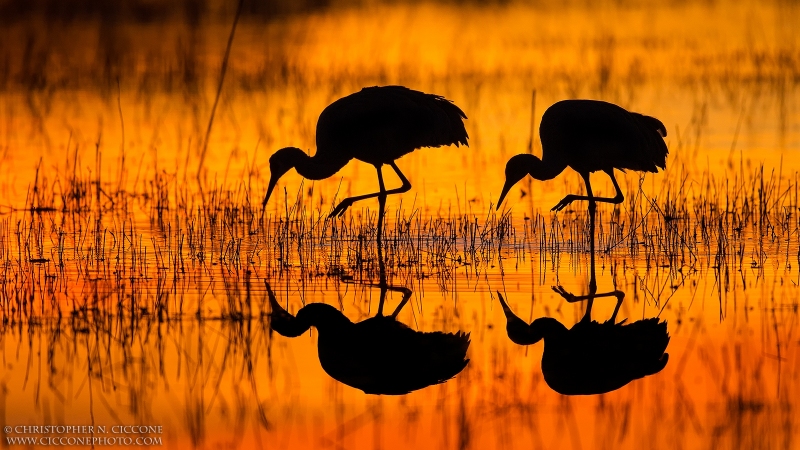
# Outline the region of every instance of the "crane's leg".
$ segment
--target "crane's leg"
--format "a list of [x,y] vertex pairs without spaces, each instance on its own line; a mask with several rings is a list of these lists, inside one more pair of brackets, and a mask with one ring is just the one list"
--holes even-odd
[[[413,293],[409,288],[401,286],[394,286],[383,283],[374,284],[364,283],[358,283],[351,280],[342,280],[343,283],[350,284],[360,284],[366,286],[379,288],[381,293],[377,312],[376,316],[383,316],[383,308],[385,304],[386,293],[390,291],[393,292],[398,292],[402,293],[403,297],[400,302],[391,315],[394,319],[400,313],[403,308],[408,302]],[[270,299],[271,303],[274,296],[270,290]]]
[[[615,197],[594,197],[594,201],[607,203],[618,204],[622,203],[624,199],[624,196],[613,173],[613,169],[609,169],[604,171],[611,179],[616,191]],[[580,196],[578,195],[570,194],[566,196],[550,210],[554,211],[558,211],[562,210],[574,201],[579,200],[589,200],[589,196]],[[588,187],[588,173],[583,177]]]
[[586,187],[588,200],[589,220],[590,244],[590,275],[589,292],[593,295],[596,291],[595,255],[595,224],[596,202],[590,183],[589,175],[587,172],[583,177]]
[[405,305],[407,304],[413,292],[409,289],[404,287],[394,287],[390,286],[389,289],[403,293],[403,297],[401,301],[396,308],[392,314],[391,317],[396,319],[397,316]]
[[406,192],[411,189],[412,185],[409,181],[401,171],[394,161],[388,163],[395,171],[402,183],[402,186],[390,192],[399,193]]
[[[386,197],[386,191],[381,169],[379,165],[377,168],[379,185],[380,190],[378,198],[379,204],[379,208],[377,226],[377,232],[376,236],[379,268],[379,281],[381,286],[387,286],[385,263],[382,250],[382,238],[384,221]],[[383,296],[380,303],[383,304]]]
[[624,292],[618,291],[614,291],[608,294],[615,296],[617,299],[617,303],[610,319],[610,321],[612,324],[616,323],[616,317],[618,313],[625,296]]
[[[596,282],[595,257],[595,223],[596,203],[600,199],[593,196],[588,173],[586,174],[581,174],[586,186],[587,192],[587,196],[579,198],[588,200],[590,237],[590,271],[589,294],[582,296],[575,296],[568,292],[561,286],[551,288],[569,302],[574,302],[586,300],[588,301],[586,312],[581,320],[583,322],[591,321],[591,309],[595,298],[607,297],[612,296],[617,297],[617,304],[610,320],[614,324],[618,312],[625,295],[622,291],[616,290],[609,292],[600,294],[596,294],[597,287]],[[612,201],[609,203],[621,203],[623,196],[616,180],[613,175],[613,171],[606,171],[612,179],[612,181],[617,191],[617,196],[613,199],[602,199],[605,200],[614,200],[618,197],[620,201]]]
[[594,299],[613,296],[617,298],[617,304],[610,320],[614,324],[618,313],[625,296],[624,292],[617,290],[599,294],[591,294],[580,296],[576,296],[568,292],[561,286],[555,286],[551,288],[568,302],[572,303],[586,300],[590,302],[587,306],[587,310],[581,321],[590,321],[591,307]]
[[[394,161],[388,163],[395,171],[402,182],[402,186],[395,189],[352,197],[346,198],[339,203],[329,215],[328,218],[341,216],[352,204],[358,201],[378,197],[382,195],[387,196],[406,192],[411,189],[411,184],[397,166]],[[380,166],[377,166],[379,172],[381,171]]]
[[378,313],[377,311],[376,317],[382,317],[383,315],[383,309],[385,301],[386,294],[387,292],[387,288],[385,285],[381,284],[380,286],[379,284],[380,290],[380,296],[378,308]]
[[400,292],[403,294],[403,298],[390,316],[391,318],[396,318],[403,308],[408,302],[412,294],[411,290],[405,287],[393,286],[384,285],[379,285],[381,291],[378,309],[376,316],[377,317],[383,316],[383,309],[385,302],[385,298],[388,291],[396,292]]

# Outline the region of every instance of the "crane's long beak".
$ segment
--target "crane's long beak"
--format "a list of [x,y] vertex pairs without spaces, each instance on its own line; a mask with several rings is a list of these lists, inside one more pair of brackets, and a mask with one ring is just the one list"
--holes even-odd
[[276,176],[276,174],[272,174],[268,187],[267,192],[262,204],[262,210],[265,209],[267,203],[277,183],[279,176]]
[[271,308],[271,314],[290,314],[281,306],[276,297],[268,282],[266,285],[270,304]]
[[498,201],[496,206],[496,210],[499,210],[501,205],[502,204],[504,199],[513,185],[516,183],[512,181],[507,179],[505,183]]
[[498,291],[498,297],[507,321],[506,330],[508,336],[511,341],[519,345],[528,345],[536,343],[543,338],[542,332],[540,328],[541,323],[534,322],[530,325],[515,315],[508,305],[500,292]]
[[292,315],[281,306],[273,292],[269,284],[266,285],[271,308],[270,315],[270,327],[279,334],[286,337],[296,337],[302,335],[309,327]]
[[497,292],[499,300],[499,301],[506,317],[509,318],[517,318],[517,317],[512,311],[508,305],[505,301],[502,295],[498,290]]

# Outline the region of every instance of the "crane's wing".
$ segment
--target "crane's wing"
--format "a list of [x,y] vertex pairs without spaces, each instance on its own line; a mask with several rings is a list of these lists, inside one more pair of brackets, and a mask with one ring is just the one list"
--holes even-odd
[[543,160],[564,163],[578,170],[594,171],[615,168],[655,172],[660,168],[664,168],[668,150],[662,136],[666,136],[666,129],[660,121],[652,117],[630,112],[616,105],[602,101],[588,100],[565,100],[552,105],[544,114],[540,128],[540,133],[543,149]]
[[374,164],[390,162],[418,148],[448,145],[468,145],[468,135],[463,122],[466,116],[458,106],[441,96],[423,93],[400,86],[368,87],[338,100],[327,107],[320,116],[317,127],[317,142],[318,152],[346,153],[352,157]]

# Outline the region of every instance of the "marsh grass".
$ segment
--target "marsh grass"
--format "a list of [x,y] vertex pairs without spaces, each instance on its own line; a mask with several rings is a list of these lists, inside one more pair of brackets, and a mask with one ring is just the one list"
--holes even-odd
[[[261,193],[240,181],[217,185],[201,199],[176,177],[159,170],[143,174],[134,189],[120,189],[117,180],[100,178],[102,157],[94,168],[81,170],[74,163],[58,174],[38,166],[24,205],[10,210],[0,221],[0,256],[2,263],[0,301],[5,321],[27,321],[35,318],[71,316],[81,311],[125,312],[135,317],[152,314],[164,321],[193,314],[198,318],[240,320],[264,315],[263,304],[251,304],[252,291],[263,291],[262,280],[291,279],[303,284],[353,282],[368,284],[378,282],[376,214],[368,207],[353,210],[340,220],[327,220],[328,204],[309,204],[302,184],[295,197],[284,191],[284,213],[261,216],[260,204],[250,198]],[[661,191],[653,194],[640,187],[628,192],[624,204],[599,209],[596,248],[602,262],[670,273],[671,286],[679,287],[691,276],[712,271],[725,278],[750,272],[762,277],[765,270],[799,270],[797,173],[787,174],[760,166],[747,168],[743,163],[722,179],[706,172],[691,178],[684,168],[673,168],[662,182]],[[457,272],[471,280],[528,266],[533,260],[548,261],[557,269],[561,260],[584,261],[589,253],[588,216],[578,203],[561,214],[529,210],[520,218],[512,211],[426,216],[417,210],[396,209],[384,227],[384,259],[390,280],[408,284],[432,278],[444,291]],[[71,160],[80,160],[77,149]]]

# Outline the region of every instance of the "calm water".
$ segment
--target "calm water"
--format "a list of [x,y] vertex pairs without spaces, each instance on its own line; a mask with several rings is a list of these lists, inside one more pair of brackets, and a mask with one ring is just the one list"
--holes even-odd
[[[25,21],[5,27],[3,38],[31,42],[29,52],[0,46],[6,61],[0,103],[0,308],[3,316],[0,421],[4,425],[160,425],[166,448],[795,448],[800,434],[796,411],[800,390],[798,171],[800,140],[798,7],[781,3],[761,6],[745,2],[726,5],[555,7],[373,6],[283,17],[264,24],[247,15],[239,28],[198,185],[198,166],[232,14],[222,12],[193,27],[183,22],[125,23],[110,30],[91,22],[53,23],[46,31]],[[449,97],[467,113],[470,148],[422,149],[398,161],[414,189],[388,201],[385,260],[390,284],[413,292],[396,319],[419,332],[470,332],[469,364],[451,380],[401,396],[368,395],[328,376],[317,358],[317,329],[291,339],[270,330],[268,284],[290,314],[315,301],[330,304],[355,323],[376,316],[380,297],[378,253],[375,244],[376,201],[358,204],[340,221],[323,220],[337,199],[377,189],[373,168],[354,161],[331,179],[310,183],[293,173],[283,178],[262,222],[260,204],[269,177],[268,156],[288,144],[313,151],[318,112],[337,98],[374,84],[401,84]],[[656,318],[667,323],[669,361],[663,370],[603,395],[564,396],[551,389],[542,376],[543,343],[521,346],[510,341],[499,294],[523,321],[550,316],[570,328],[584,316],[587,302],[568,303],[555,289],[586,296],[590,280],[588,225],[581,204],[556,214],[549,211],[565,194],[583,192],[579,176],[569,170],[553,180],[515,186],[500,212],[493,212],[508,157],[525,151],[546,107],[563,98],[598,98],[659,118],[668,128],[667,170],[655,175],[619,174],[626,203],[598,208],[596,269],[597,293],[624,292],[616,321]],[[603,323],[615,313],[615,297],[596,298],[591,318]],[[604,175],[594,175],[592,184],[601,196],[614,190]],[[389,292],[385,312],[392,312],[402,300],[399,292]],[[104,67],[93,61],[97,55],[114,55]],[[58,35],[66,32],[79,46],[67,46]],[[601,23],[628,23],[615,30]],[[536,135],[531,151],[542,153]]]

